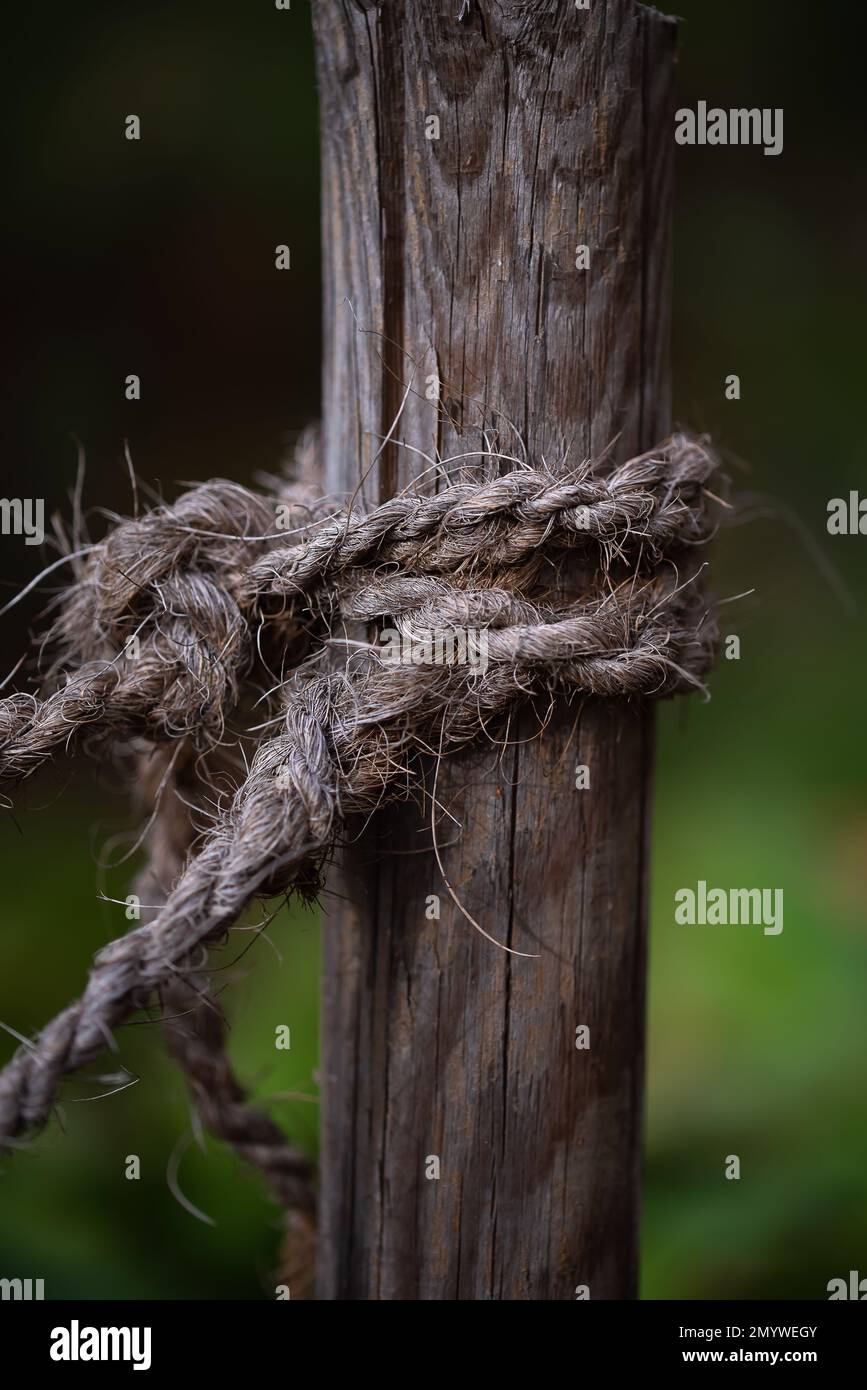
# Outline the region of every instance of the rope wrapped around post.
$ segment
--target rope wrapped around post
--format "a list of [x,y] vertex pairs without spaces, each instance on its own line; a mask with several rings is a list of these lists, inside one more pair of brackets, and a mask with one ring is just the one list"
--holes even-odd
[[[623,465],[589,461],[566,475],[523,465],[499,476],[500,456],[491,453],[487,481],[450,483],[434,494],[405,493],[370,511],[329,509],[326,501],[287,495],[300,538],[290,546],[275,525],[276,499],[224,482],[211,482],[118,527],[91,550],[50,634],[59,655],[40,696],[15,693],[0,702],[0,786],[10,788],[74,743],[128,743],[162,757],[145,897],[156,906],[146,921],[96,954],[83,995],[17,1051],[0,1075],[0,1152],[48,1121],[64,1077],[88,1065],[107,1048],[117,1027],[154,1002],[181,1019],[165,1027],[206,1125],[262,1170],[311,1250],[315,1200],[311,1166],[286,1143],[272,1121],[249,1105],[225,1058],[226,1021],[200,978],[202,949],[222,943],[252,899],[295,893],[314,899],[345,818],[414,791],[425,757],[446,755],[477,743],[516,704],[540,697],[656,698],[701,688],[719,642],[714,610],[704,591],[701,548],[716,528],[718,499],[710,489],[718,464],[706,440],[679,434]],[[238,720],[257,744],[249,767],[198,848],[169,776],[177,753],[204,758],[230,743]],[[343,625],[384,621],[401,637],[399,660],[377,642],[344,642],[344,664],[334,669]],[[470,661],[459,642],[444,660],[430,659],[432,635],[484,634],[484,662]],[[252,723],[248,705],[255,691],[264,692]]]

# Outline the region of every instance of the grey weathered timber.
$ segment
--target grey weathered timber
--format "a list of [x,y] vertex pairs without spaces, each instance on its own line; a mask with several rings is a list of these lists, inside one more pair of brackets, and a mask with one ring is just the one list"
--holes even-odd
[[[593,1299],[636,1294],[644,1026],[647,839],[652,727],[644,708],[612,703],[555,709],[543,737],[532,740],[545,709],[526,712],[509,729],[509,743],[441,764],[436,827],[446,876],[469,913],[493,936],[539,959],[512,957],[482,938],[453,904],[431,850],[430,812],[404,803],[357,827],[331,878],[324,927],[320,1299],[571,1299],[586,1284]],[[422,456],[391,442],[369,467],[397,414],[396,438],[432,456],[480,448],[482,423],[496,422],[507,451],[520,438],[552,467],[612,448],[618,460],[654,443],[669,427],[668,290],[674,24],[631,0],[592,0],[587,11],[568,0],[475,0],[459,24],[460,2],[313,0],[321,101],[324,274],[324,467],[326,488],[383,500],[429,467]],[[439,412],[424,397],[431,377],[442,382]],[[590,767],[590,790],[575,789],[576,763]],[[426,899],[441,897],[441,920],[426,919]],[[590,1027],[590,1050],[574,1047],[580,1024]],[[576,269],[577,246],[590,247],[590,269]],[[440,1158],[440,1179],[425,1176],[429,1155]]]

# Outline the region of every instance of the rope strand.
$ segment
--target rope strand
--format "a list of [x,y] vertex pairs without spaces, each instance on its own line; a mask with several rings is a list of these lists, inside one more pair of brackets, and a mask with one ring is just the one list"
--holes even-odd
[[[346,817],[413,792],[432,748],[441,756],[473,745],[490,722],[535,697],[654,698],[702,687],[719,643],[715,614],[704,593],[700,546],[716,528],[716,499],[707,486],[718,465],[706,442],[677,434],[653,451],[606,471],[590,462],[564,479],[528,467],[476,484],[457,482],[432,495],[404,494],[367,513],[348,512],[335,524],[305,495],[303,540],[287,548],[274,524],[275,502],[228,483],[211,483],[118,528],[91,552],[51,634],[60,650],[46,696],[14,694],[0,701],[0,784],[11,787],[81,736],[161,750],[142,773],[164,792],[150,835],[150,863],[141,881],[143,900],[160,906],[140,925],[97,953],[83,994],[18,1051],[0,1074],[0,1151],[42,1127],[51,1115],[62,1080],[100,1056],[118,1027],[155,1001],[176,1018],[165,1023],[167,1041],[207,1127],[262,1171],[289,1215],[299,1277],[308,1280],[313,1247],[314,1192],[310,1162],[291,1148],[273,1122],[250,1105],[227,1060],[225,1018],[198,973],[203,949],[222,943],[252,898],[291,894],[314,898]],[[178,794],[177,740],[188,767],[229,743],[229,720],[245,717],[255,689],[263,690],[259,740],[247,774],[194,854],[190,815]],[[400,660],[378,643],[347,640],[344,625],[381,621],[400,639]],[[459,633],[483,637],[484,662],[467,660],[467,645],[442,643],[445,657],[431,659],[435,642]],[[565,593],[565,552],[575,552],[580,594]],[[343,669],[334,670],[334,648],[345,646]],[[291,675],[275,682],[269,660]]]

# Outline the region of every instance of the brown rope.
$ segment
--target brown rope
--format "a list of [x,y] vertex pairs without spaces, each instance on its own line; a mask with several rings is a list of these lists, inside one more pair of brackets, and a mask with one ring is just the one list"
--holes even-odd
[[[702,591],[699,546],[714,530],[715,499],[707,485],[717,465],[706,443],[679,434],[647,454],[609,470],[589,463],[566,478],[524,467],[475,485],[458,481],[434,495],[404,494],[371,511],[328,520],[321,505],[304,514],[305,536],[291,547],[274,527],[275,503],[230,484],[212,483],[117,529],[94,549],[54,629],[61,653],[46,698],[16,694],[0,702],[0,781],[11,786],[80,735],[211,749],[228,739],[228,727],[252,681],[266,691],[260,723],[267,727],[245,779],[191,859],[189,826],[156,829],[149,874],[169,891],[153,918],[98,952],[83,995],[17,1052],[0,1076],[0,1146],[41,1127],[50,1115],[61,1079],[97,1058],[118,1026],[155,999],[185,1019],[168,1037],[206,1124],[258,1167],[309,1234],[313,1208],[310,1166],[290,1149],[271,1122],[249,1106],[227,1063],[223,1014],[190,976],[202,948],[223,941],[252,897],[297,892],[313,896],[345,817],[412,791],[425,756],[464,749],[518,702],[540,696],[656,697],[699,687],[716,653],[717,623]],[[400,633],[405,659],[397,665],[375,644],[347,644],[343,668],[332,669],[342,623],[385,619]],[[485,670],[458,659],[430,662],[430,636],[461,628],[485,634]],[[565,594],[560,558],[573,551],[583,580],[579,596]],[[276,682],[268,673],[274,663],[295,673]],[[136,660],[125,656],[131,637],[140,643]]]
[[[163,1031],[169,1053],[181,1068],[202,1125],[231,1146],[241,1159],[260,1170],[285,1213],[286,1225],[283,1278],[290,1283],[295,1298],[311,1293],[315,1268],[315,1205],[314,1169],[310,1157],[291,1146],[280,1128],[265,1113],[251,1105],[232,1068],[227,1052],[228,1023],[205,975],[194,961],[181,964],[159,995],[163,1013]],[[193,845],[196,833],[188,809],[191,798],[206,791],[212,780],[200,758],[177,759],[165,749],[138,758],[139,784],[155,810],[148,837],[148,861],[133,886],[141,902],[142,922],[149,923],[182,871]]]

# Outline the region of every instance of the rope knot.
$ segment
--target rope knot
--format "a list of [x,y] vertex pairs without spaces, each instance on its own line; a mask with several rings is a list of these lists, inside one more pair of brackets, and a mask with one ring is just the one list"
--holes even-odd
[[[246,1101],[225,1057],[225,1019],[207,992],[206,951],[226,938],[251,900],[293,892],[312,899],[345,818],[411,792],[425,759],[467,748],[521,701],[573,697],[650,698],[701,687],[719,643],[714,609],[705,596],[699,547],[715,529],[717,499],[709,486],[717,465],[707,441],[680,434],[620,466],[598,460],[561,473],[522,465],[502,474],[503,459],[492,453],[482,482],[452,481],[435,493],[407,492],[367,512],[347,507],[338,521],[306,497],[289,509],[303,536],[291,545],[275,525],[275,500],[217,480],[118,527],[92,552],[52,631],[60,651],[47,697],[13,694],[0,701],[0,781],[19,781],[79,735],[117,741],[133,738],[158,751],[148,774],[160,813],[150,836],[152,870],[143,879],[155,893],[146,923],[99,951],[83,996],[14,1056],[0,1076],[0,1147],[47,1121],[61,1080],[112,1045],[113,1029],[155,998],[174,1014],[168,1041],[210,1126],[262,1169],[277,1194],[300,1213],[294,1232],[305,1250],[312,1240],[311,1166]],[[262,713],[244,735],[244,771],[223,767],[228,721],[255,705]],[[195,788],[193,806],[212,821],[196,853],[185,775]],[[218,789],[206,780],[217,765],[223,779]],[[153,868],[162,854],[171,871]]]

